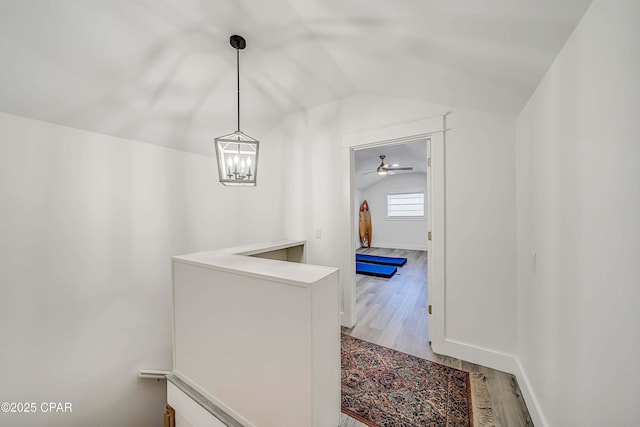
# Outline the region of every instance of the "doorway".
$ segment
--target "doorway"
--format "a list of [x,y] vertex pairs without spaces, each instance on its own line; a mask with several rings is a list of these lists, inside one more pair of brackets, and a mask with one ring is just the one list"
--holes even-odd
[[[433,358],[429,344],[428,285],[429,232],[432,206],[430,169],[427,162],[431,151],[431,136],[418,137],[377,143],[351,149],[351,186],[353,259],[357,253],[408,259],[390,279],[355,274],[355,295],[356,324],[344,332],[361,339],[425,358]],[[372,224],[371,247],[363,247],[360,237],[358,219],[360,206],[365,199],[369,206]]]

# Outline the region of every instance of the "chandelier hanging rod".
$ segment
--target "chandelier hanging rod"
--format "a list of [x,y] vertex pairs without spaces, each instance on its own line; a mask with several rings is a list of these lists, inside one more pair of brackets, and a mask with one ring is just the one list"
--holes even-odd
[[230,38],[230,43],[236,50],[237,89],[237,132],[240,132],[240,78],[239,67],[240,69],[239,60],[239,51],[246,47],[246,40],[242,36],[236,35],[232,35]]
[[237,71],[237,130],[239,133],[240,129],[240,87],[239,66],[239,51],[236,47]]

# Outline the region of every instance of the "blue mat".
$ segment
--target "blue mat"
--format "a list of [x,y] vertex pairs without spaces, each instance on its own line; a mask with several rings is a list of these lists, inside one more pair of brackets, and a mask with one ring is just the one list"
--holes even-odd
[[361,274],[379,277],[387,278],[391,278],[397,271],[397,267],[382,265],[362,263],[356,262],[356,273]]
[[377,256],[362,254],[356,254],[356,262],[363,262],[376,264],[389,265],[393,266],[400,267],[404,266],[407,262],[407,258],[398,258],[381,256]]

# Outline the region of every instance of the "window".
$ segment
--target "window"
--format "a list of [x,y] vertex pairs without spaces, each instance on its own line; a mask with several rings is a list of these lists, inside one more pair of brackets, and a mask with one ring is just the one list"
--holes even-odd
[[410,193],[396,193],[387,195],[387,215],[389,218],[416,217],[425,217],[425,192],[412,192]]

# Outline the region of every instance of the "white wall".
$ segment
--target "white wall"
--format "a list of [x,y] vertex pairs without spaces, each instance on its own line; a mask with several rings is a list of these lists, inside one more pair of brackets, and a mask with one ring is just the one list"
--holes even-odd
[[[515,353],[516,337],[515,179],[514,160],[515,118],[455,108],[448,125],[453,128],[446,143],[447,239],[446,267],[447,271],[447,338],[475,348],[510,354]],[[349,227],[351,221],[348,147],[340,146],[343,136],[356,131],[379,128],[390,124],[407,122],[447,112],[451,107],[365,95],[348,98],[291,116],[280,125],[277,132],[287,141],[286,164],[292,165],[292,179],[285,182],[285,229],[291,238],[309,239],[308,262],[340,267],[343,290],[349,277],[352,239]],[[315,228],[322,229],[322,239],[313,239]],[[343,293],[343,304],[349,304],[349,295]]]
[[0,414],[0,424],[16,426],[160,426],[165,400],[165,383],[136,379],[137,368],[170,369],[172,365],[171,340],[171,255],[282,237],[279,213],[281,182],[276,161],[277,145],[262,144],[260,182],[257,188],[224,188],[217,181],[215,158],[195,155],[143,143],[78,130],[0,113],[0,279],[2,294],[0,301],[0,334],[3,340],[0,355],[0,401],[33,402],[72,402],[72,414],[42,415]]
[[429,212],[426,206],[427,196],[426,192],[427,182],[427,175],[423,173],[400,173],[396,175],[388,176],[383,179],[364,189],[362,193],[360,203],[364,200],[368,200],[372,222],[372,246],[377,247],[397,249],[427,250],[427,232],[428,224],[426,218],[420,219],[411,218],[397,219],[387,217],[387,194],[408,191],[425,192],[425,212]]
[[[638,118],[640,114],[640,26],[636,23],[640,13],[640,3],[635,0],[595,0],[519,117],[517,125],[518,241],[518,356],[529,400],[537,405],[536,425],[573,426],[638,425],[637,415],[640,348],[640,189],[640,129]],[[537,272],[532,272],[531,253],[537,253]]]

